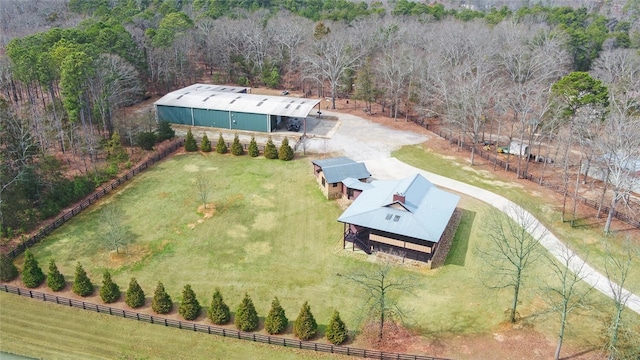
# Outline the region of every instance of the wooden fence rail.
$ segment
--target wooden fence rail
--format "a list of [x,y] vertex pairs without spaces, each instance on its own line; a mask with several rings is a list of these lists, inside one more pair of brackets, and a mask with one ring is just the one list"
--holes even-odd
[[121,185],[150,166],[163,159],[175,151],[183,145],[185,139],[176,139],[155,152],[147,161],[138,165],[125,174],[119,177],[103,187],[97,189],[87,198],[78,203],[71,209],[56,217],[53,222],[43,228],[35,234],[17,246],[8,253],[9,258],[14,258],[19,255],[27,249],[43,239],[47,235],[91,205]]
[[[499,159],[492,153],[481,150],[476,147],[475,154],[485,159],[490,161],[503,169],[516,173],[519,170],[514,165]],[[542,178],[529,173],[521,169],[521,177],[551,190],[560,194],[564,194],[564,187],[560,185],[552,184],[546,181]],[[597,210],[604,214],[608,214],[610,208],[605,205],[601,206],[599,202],[578,195],[575,200],[587,206]],[[640,228],[640,219],[614,209],[613,217],[636,228]],[[471,151],[471,145],[455,137],[449,132],[438,131],[437,135],[451,142],[455,143],[464,150]],[[566,196],[573,197],[570,193]]]
[[154,316],[92,303],[39,292],[2,283],[0,290],[5,292],[61,305],[114,316],[168,327],[226,337],[268,344],[327,353],[332,353],[365,358],[388,360],[394,359],[401,360],[447,360],[447,359],[428,356],[387,352],[342,346],[337,346],[330,344],[299,340],[281,337],[239,331],[220,327],[170,319],[159,316]]

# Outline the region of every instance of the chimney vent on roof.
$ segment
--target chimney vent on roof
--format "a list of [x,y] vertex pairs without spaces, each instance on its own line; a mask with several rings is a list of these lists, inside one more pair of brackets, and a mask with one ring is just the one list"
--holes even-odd
[[396,193],[394,193],[393,196],[393,202],[401,202],[399,203],[404,204],[405,202],[405,198],[404,194]]

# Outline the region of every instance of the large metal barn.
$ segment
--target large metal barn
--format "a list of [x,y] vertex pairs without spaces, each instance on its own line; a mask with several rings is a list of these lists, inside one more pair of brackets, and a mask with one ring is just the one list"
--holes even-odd
[[261,132],[273,132],[283,123],[293,121],[304,121],[313,108],[320,103],[320,100],[283,96],[256,95],[247,93],[248,88],[219,85],[203,84],[195,84],[167,94],[155,102],[156,116],[158,121],[166,121],[170,123],[195,126],[199,126],[235,130],[241,130]]

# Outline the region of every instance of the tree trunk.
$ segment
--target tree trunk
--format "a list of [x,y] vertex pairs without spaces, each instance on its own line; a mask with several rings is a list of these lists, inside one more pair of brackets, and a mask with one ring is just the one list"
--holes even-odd
[[559,360],[564,337],[567,314],[566,313],[566,304],[563,304],[564,307],[561,319],[560,329],[558,337],[558,342],[554,357],[555,360]]
[[604,229],[604,233],[609,233],[613,216],[618,199],[618,193],[619,192],[614,189],[613,193],[613,197],[611,203]]

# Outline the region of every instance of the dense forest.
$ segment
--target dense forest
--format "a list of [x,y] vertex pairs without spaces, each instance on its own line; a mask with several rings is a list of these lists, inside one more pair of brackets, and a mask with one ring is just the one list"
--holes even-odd
[[[197,81],[300,90],[305,95],[333,98],[348,97],[362,101],[366,110],[376,103],[394,119],[436,120],[444,127],[475,143],[483,142],[485,131],[530,142],[555,140],[562,144],[553,155],[568,193],[570,169],[578,164],[603,163],[608,177],[612,211],[620,204],[631,207],[629,194],[637,181],[630,164],[640,158],[640,0],[599,3],[589,8],[576,6],[545,6],[516,1],[425,2],[404,0],[385,1],[311,0],[40,0],[32,2],[8,1],[0,12],[0,126],[0,236],[7,238],[18,236],[90,191],[132,163],[124,146],[136,146],[139,136],[156,130],[153,114],[127,113],[126,107]],[[579,149],[579,160],[570,149]]]

